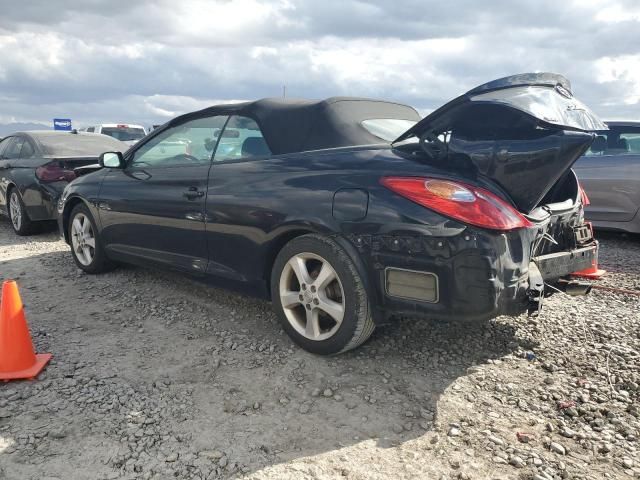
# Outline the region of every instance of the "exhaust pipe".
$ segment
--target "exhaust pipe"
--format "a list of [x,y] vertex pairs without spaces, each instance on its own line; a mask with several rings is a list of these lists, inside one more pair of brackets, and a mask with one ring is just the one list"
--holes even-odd
[[565,290],[564,290],[567,295],[574,296],[579,296],[586,295],[590,292],[592,288],[592,284],[587,282],[575,281],[571,281],[566,283]]

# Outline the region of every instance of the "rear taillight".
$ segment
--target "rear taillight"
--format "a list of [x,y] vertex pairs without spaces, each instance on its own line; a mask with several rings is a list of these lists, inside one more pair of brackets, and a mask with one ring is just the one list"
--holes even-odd
[[504,231],[532,226],[532,223],[506,202],[499,197],[485,189],[463,183],[431,178],[405,177],[383,177],[380,182],[386,187],[398,194],[418,204],[459,221],[476,226],[489,229]]
[[587,195],[585,190],[583,189],[581,185],[579,185],[579,188],[580,196],[583,206],[585,207],[590,205],[590,201]]
[[65,181],[69,182],[76,178],[76,176],[73,170],[66,169],[59,161],[54,161],[41,166],[36,169],[36,176],[42,183],[49,183],[61,181]]

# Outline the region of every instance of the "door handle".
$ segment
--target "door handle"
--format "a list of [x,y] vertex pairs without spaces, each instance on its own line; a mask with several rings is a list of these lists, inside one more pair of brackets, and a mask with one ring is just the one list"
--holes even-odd
[[196,199],[204,196],[204,192],[197,189],[197,187],[189,187],[189,189],[182,195],[185,197],[190,200]]

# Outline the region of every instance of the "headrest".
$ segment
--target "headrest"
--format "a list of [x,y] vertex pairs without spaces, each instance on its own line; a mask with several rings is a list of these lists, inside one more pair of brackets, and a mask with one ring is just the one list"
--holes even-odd
[[607,140],[605,136],[599,135],[597,135],[590,148],[591,152],[596,153],[600,153],[604,151],[607,147]]
[[270,150],[267,145],[265,140],[261,137],[249,137],[244,140],[241,149],[241,156],[267,156],[271,154]]
[[625,138],[619,138],[616,143],[615,148],[621,150],[625,151],[629,151],[629,144],[627,139]]

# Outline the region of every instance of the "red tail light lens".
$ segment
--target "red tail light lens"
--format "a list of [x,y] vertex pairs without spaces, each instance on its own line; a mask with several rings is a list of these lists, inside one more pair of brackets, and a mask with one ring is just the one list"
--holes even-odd
[[583,189],[581,185],[579,185],[579,188],[580,196],[583,206],[585,207],[590,205],[590,201],[587,195],[585,190]]
[[484,228],[503,231],[532,226],[532,223],[506,202],[486,189],[458,182],[436,179],[412,177],[383,177],[381,184],[398,194],[418,204],[461,222]]
[[49,183],[61,181],[65,181],[69,182],[76,178],[76,176],[73,170],[65,169],[61,163],[57,161],[54,161],[41,166],[36,169],[36,176],[42,183]]

